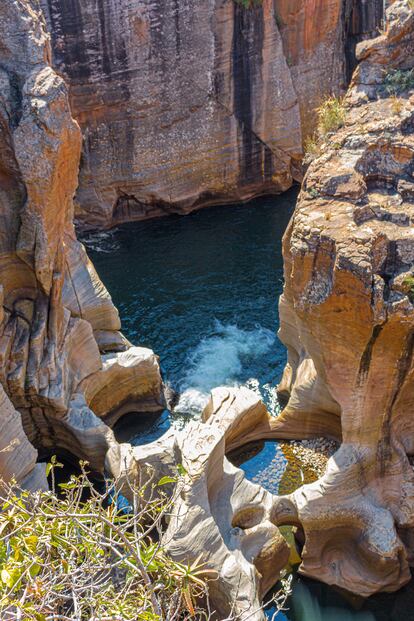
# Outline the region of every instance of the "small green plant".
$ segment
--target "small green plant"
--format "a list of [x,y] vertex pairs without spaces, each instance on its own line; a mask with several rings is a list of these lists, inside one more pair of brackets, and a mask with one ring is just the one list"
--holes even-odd
[[[315,157],[319,155],[321,144],[330,134],[335,132],[343,126],[346,116],[346,110],[342,99],[337,97],[330,96],[324,100],[316,111],[317,115],[317,126],[316,131],[305,140],[304,147],[305,155]],[[341,148],[341,144],[336,141],[333,145],[336,151]]]
[[414,0],[408,0],[408,7],[412,10],[414,10]]
[[384,84],[386,92],[390,95],[395,96],[407,91],[414,89],[414,68],[412,69],[403,70],[399,69],[391,70],[385,75],[384,80]]
[[342,98],[334,97],[332,96],[325,99],[317,110],[318,118],[318,133],[322,138],[334,132],[341,128],[345,122],[346,112]]
[[318,191],[315,187],[312,187],[307,190],[311,198],[315,199],[319,197],[320,195]]
[[414,304],[414,275],[408,275],[403,279],[402,284],[412,304],[413,302]]

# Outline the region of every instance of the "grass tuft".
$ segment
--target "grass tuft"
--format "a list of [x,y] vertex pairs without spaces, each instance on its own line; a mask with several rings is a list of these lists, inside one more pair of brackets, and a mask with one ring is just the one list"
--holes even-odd
[[343,125],[345,121],[346,113],[342,98],[334,97],[329,97],[323,101],[323,102],[317,111],[318,117],[318,133],[323,137],[340,129]]
[[[320,145],[327,136],[339,130],[344,124],[346,117],[346,110],[344,104],[343,99],[338,97],[330,96],[324,100],[316,111],[317,115],[317,128],[315,133],[307,138],[304,145],[305,155],[316,156],[320,153]],[[339,143],[335,143],[335,149],[340,148]]]
[[396,95],[391,95],[390,100],[391,98],[391,108],[392,112],[396,115],[400,115],[404,107],[403,100]]
[[411,303],[414,303],[414,276],[412,275],[408,275],[403,279],[402,284],[406,292]]

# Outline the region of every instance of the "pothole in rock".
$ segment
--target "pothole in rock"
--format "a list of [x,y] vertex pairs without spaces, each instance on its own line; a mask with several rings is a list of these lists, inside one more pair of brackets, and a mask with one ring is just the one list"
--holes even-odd
[[261,485],[271,493],[280,495],[289,494],[303,484],[315,481],[324,474],[328,460],[339,448],[339,443],[322,437],[316,439],[286,442],[268,441],[255,443],[241,448],[228,455],[229,460],[244,471],[247,478],[253,482]]

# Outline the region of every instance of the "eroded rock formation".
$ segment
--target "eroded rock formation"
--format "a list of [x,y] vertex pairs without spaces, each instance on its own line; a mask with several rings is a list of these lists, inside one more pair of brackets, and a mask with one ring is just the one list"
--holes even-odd
[[[81,245],[76,239],[73,227],[73,196],[76,189],[81,143],[80,129],[71,116],[65,83],[50,66],[50,48],[38,3],[30,0],[8,0],[0,6],[0,207],[1,220],[0,257],[1,310],[0,315],[0,388],[2,436],[0,457],[2,477],[14,476],[31,486],[46,484],[40,467],[36,467],[37,449],[46,452],[66,449],[76,456],[89,460],[92,467],[102,470],[106,451],[114,442],[113,434],[98,416],[110,418],[131,398],[134,407],[152,410],[162,408],[161,380],[157,360],[151,351],[131,347],[120,333],[119,316]],[[98,345],[105,351],[128,349],[123,353],[107,353],[102,359]],[[96,408],[96,414],[89,406],[91,402]]]
[[[414,475],[409,459],[414,453],[414,430],[410,414],[413,406],[414,280],[414,88],[406,71],[414,66],[414,12],[407,0],[398,0],[390,6],[386,33],[357,47],[359,64],[346,100],[346,125],[321,146],[321,154],[309,168],[296,211],[284,241],[286,287],[281,302],[281,337],[287,346],[289,359],[279,392],[289,401],[279,418],[272,418],[255,395],[248,390],[215,389],[201,421],[140,448],[117,444],[108,425],[129,409],[154,411],[163,406],[162,387],[157,358],[150,350],[132,347],[121,334],[118,314],[73,231],[73,203],[81,145],[79,126],[71,117],[65,83],[50,66],[50,48],[35,0],[8,0],[0,6],[0,210],[3,225],[0,240],[0,276],[2,301],[0,313],[0,412],[3,429],[0,450],[0,466],[3,477],[15,476],[28,487],[46,485],[43,469],[36,464],[37,452],[68,449],[75,456],[87,459],[93,468],[137,480],[149,469],[158,477],[176,474],[179,463],[185,471],[163,545],[175,559],[194,560],[202,551],[206,567],[217,570],[220,578],[210,584],[211,601],[220,615],[227,615],[232,607],[240,619],[263,619],[259,600],[278,578],[290,552],[277,527],[288,524],[302,528],[304,539],[301,572],[366,596],[378,591],[394,591],[407,581],[414,556]],[[325,434],[343,441],[322,478],[286,496],[275,496],[249,481],[226,460],[225,453],[254,439],[311,437]],[[123,60],[109,46],[102,58],[104,63]],[[249,33],[258,11],[239,17]],[[144,18],[134,26],[137,36],[146,36]],[[228,26],[226,3],[220,5],[223,30]],[[310,46],[313,36],[305,19],[304,32]],[[280,43],[285,45],[292,33],[286,29]],[[296,99],[292,114],[302,115]],[[266,0],[260,11],[274,10]]]
[[359,3],[349,0],[264,0],[248,10],[235,0],[141,0],[132,3],[128,0],[41,0],[52,37],[54,65],[69,81],[72,112],[83,130],[84,143],[76,210],[77,221],[86,226],[105,227],[124,221],[189,211],[209,204],[241,201],[258,194],[282,192],[301,177],[302,144],[314,119],[313,111],[323,96],[345,88],[348,74],[346,48],[351,58],[355,41],[379,26],[383,0]]
[[127,444],[121,445],[120,453],[110,449],[108,456],[108,468],[119,476],[124,483],[123,492],[128,496],[127,480],[142,481],[149,475],[156,481],[166,475],[177,477],[177,465],[184,467],[185,475],[181,481],[167,530],[164,536],[164,544],[170,555],[179,562],[196,559],[205,564],[204,568],[218,573],[209,584],[210,604],[218,619],[226,618],[231,615],[238,619],[261,621],[265,618],[260,604],[263,596],[277,581],[289,558],[290,551],[273,518],[278,499],[261,487],[248,481],[241,470],[233,466],[224,455],[232,445],[239,446],[247,442],[243,432],[265,416],[265,409],[257,395],[246,389],[239,390],[222,388],[213,392],[213,401],[204,414],[204,422],[192,422],[181,432],[169,431],[159,440],[148,445],[133,447]]
[[[279,390],[288,402],[279,418],[270,417],[262,403],[249,390],[215,389],[201,421],[178,435],[170,433],[152,446],[122,449],[124,473],[134,476],[149,464],[164,463],[163,474],[181,462],[189,464],[188,490],[178,501],[179,516],[170,523],[170,552],[180,558],[189,545],[196,556],[211,545],[213,553],[207,555],[214,569],[221,572],[218,558],[231,558],[230,565],[248,546],[252,530],[259,529],[264,536],[255,540],[254,554],[249,553],[255,579],[248,598],[263,592],[261,577],[273,577],[268,566],[259,564],[275,527],[290,524],[303,530],[302,573],[367,597],[379,591],[395,591],[408,582],[413,561],[414,475],[410,459],[414,454],[414,432],[411,415],[414,391],[414,80],[410,71],[414,65],[414,12],[407,0],[398,0],[389,8],[387,32],[372,41],[359,44],[356,52],[360,61],[345,102],[347,110],[345,126],[320,145],[321,155],[310,165],[295,214],[284,239],[285,287],[281,302],[281,338],[287,344],[289,361]],[[310,437],[323,434],[341,439],[340,448],[329,461],[324,476],[286,496],[261,495],[251,498],[250,487],[233,479],[223,453],[260,438]],[[246,579],[244,559],[236,573],[219,573],[226,592],[234,594],[234,585]],[[207,514],[212,531],[219,525],[220,537],[212,543],[205,528],[193,541],[189,536]],[[249,613],[238,596],[241,618]],[[220,512],[215,511],[215,494],[221,495]],[[214,600],[220,611],[220,596],[213,588]],[[238,542],[236,546],[233,529],[236,525]],[[272,559],[271,568],[281,567]],[[216,452],[217,442],[225,446]]]
[[289,359],[281,389],[291,395],[283,414],[286,421],[300,420],[304,434],[318,426],[341,427],[342,443],[325,476],[316,483],[298,490],[292,498],[296,514],[306,533],[301,569],[303,573],[367,596],[379,590],[394,591],[410,579],[409,566],[413,561],[414,478],[409,459],[414,450],[414,430],[412,420],[414,385],[413,354],[414,316],[413,295],[414,245],[414,82],[405,71],[414,67],[414,12],[408,2],[397,1],[389,8],[386,34],[357,46],[359,64],[346,99],[347,115],[344,127],[321,146],[321,155],[310,165],[296,211],[284,240],[285,288],[281,304],[281,338],[288,347]]

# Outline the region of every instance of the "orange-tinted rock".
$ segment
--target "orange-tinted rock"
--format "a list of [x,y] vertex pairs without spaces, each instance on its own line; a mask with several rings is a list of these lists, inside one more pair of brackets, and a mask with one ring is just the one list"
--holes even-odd
[[[233,0],[137,1],[41,0],[52,37],[54,64],[69,80],[72,112],[82,127],[84,143],[75,215],[82,225],[104,227],[124,221],[191,211],[206,205],[244,200],[259,194],[282,192],[302,176],[300,164],[303,140],[308,134],[314,119],[314,110],[324,95],[339,91],[346,86],[347,67],[345,50],[351,28],[351,0],[347,0],[345,10],[341,0],[262,1],[248,10]],[[383,0],[374,0],[367,14],[374,16],[367,27],[374,29],[379,23],[376,9]]]
[[[369,43],[364,41],[357,49],[361,59],[346,99],[347,111],[345,126],[321,145],[321,155],[310,165],[294,216],[284,239],[285,287],[281,303],[281,338],[288,348],[289,363],[283,379],[282,392],[291,396],[282,415],[290,426],[297,423],[306,435],[315,426],[340,424],[343,445],[330,461],[327,472],[319,481],[301,488],[290,497],[297,521],[304,528],[306,540],[301,568],[303,573],[366,596],[381,590],[394,591],[410,579],[409,566],[413,559],[412,532],[414,525],[414,474],[409,459],[414,449],[414,429],[412,418],[414,387],[414,307],[410,282],[414,269],[414,208],[412,186],[414,167],[414,89],[400,93],[400,106],[386,89],[387,74],[394,69],[404,70],[413,66],[414,34],[414,12],[406,0],[398,0],[388,9],[388,32]],[[275,522],[285,519],[275,503]]]
[[[0,5],[0,212],[1,221],[0,254],[1,311],[0,316],[0,417],[2,428],[0,475],[9,480],[13,475],[21,482],[31,486],[45,486],[45,476],[36,465],[37,449],[46,452],[65,450],[91,462],[92,468],[103,469],[106,452],[114,443],[113,433],[90,408],[85,393],[83,382],[97,380],[93,400],[99,400],[100,373],[106,378],[105,390],[111,391],[114,402],[121,401],[125,404],[124,375],[120,366],[112,385],[101,356],[98,341],[104,350],[127,349],[129,345],[119,332],[120,321],[109,295],[99,279],[83,248],[76,239],[73,227],[73,196],[76,189],[81,145],[81,131],[71,115],[66,85],[50,66],[50,49],[38,3],[30,0],[7,0]],[[150,380],[139,376],[141,360],[132,350],[125,374],[129,379],[132,373],[145,389],[145,397],[140,405],[154,410],[154,400],[162,406],[161,381],[157,361],[153,355]],[[141,394],[136,386],[133,396],[135,408]],[[101,405],[98,414],[103,417],[106,413]]]

